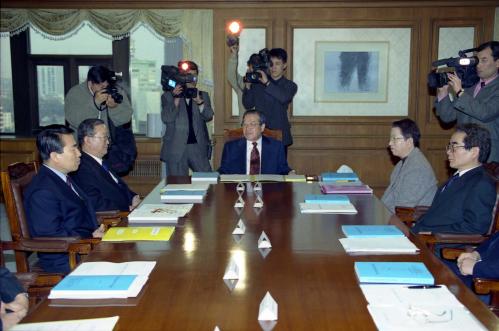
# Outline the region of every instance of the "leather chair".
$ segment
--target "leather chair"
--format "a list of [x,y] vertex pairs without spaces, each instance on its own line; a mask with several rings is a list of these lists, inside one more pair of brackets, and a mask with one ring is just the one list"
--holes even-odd
[[[224,142],[226,142],[238,139],[243,137],[243,128],[238,128],[234,129],[225,129],[224,132]],[[263,135],[277,140],[282,141],[282,131],[280,130],[273,130],[265,128],[265,129],[262,134]]]
[[92,248],[92,244],[98,243],[99,239],[81,239],[77,237],[70,237],[32,238],[29,231],[23,204],[23,192],[36,174],[38,167],[36,162],[29,163],[15,163],[9,166],[6,171],[1,172],[2,185],[5,202],[6,211],[10,227],[17,268],[17,272],[25,272],[36,271],[36,266],[31,266],[28,261],[29,256],[34,252],[55,253],[68,253],[70,268],[74,269],[77,263],[77,255],[88,254]]
[[[499,316],[499,280],[495,279],[475,278],[473,279],[474,291],[478,294],[485,295],[490,293],[491,301],[489,307],[492,312]],[[460,254],[466,251],[471,251],[474,249],[471,247],[467,247],[466,249],[450,248],[442,248],[442,254],[443,258],[450,260],[456,260]]]

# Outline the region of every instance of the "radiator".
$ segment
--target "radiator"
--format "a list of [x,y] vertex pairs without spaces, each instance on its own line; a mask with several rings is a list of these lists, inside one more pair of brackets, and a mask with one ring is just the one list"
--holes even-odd
[[158,159],[136,159],[132,171],[127,175],[133,177],[156,177],[161,178],[162,162]]

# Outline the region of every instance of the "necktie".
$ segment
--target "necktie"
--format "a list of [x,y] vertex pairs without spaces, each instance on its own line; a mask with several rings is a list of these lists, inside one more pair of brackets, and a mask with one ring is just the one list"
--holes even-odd
[[259,152],[257,148],[257,142],[252,142],[253,146],[250,157],[250,175],[259,174],[260,172],[260,156]]
[[483,81],[481,81],[480,84],[477,84],[474,91],[473,96],[474,97],[476,97],[481,90],[481,89],[485,87],[485,82]]
[[66,183],[70,188],[77,196],[81,198],[80,194],[78,192],[75,187],[72,183],[72,182],[71,178],[67,175],[66,178]]
[[442,188],[441,192],[444,192],[444,190],[451,186],[453,182],[459,178],[459,173],[457,173],[451,177],[445,184]]
[[103,161],[102,164],[102,168],[110,175],[114,182],[115,181],[119,186],[120,184],[120,183],[110,170],[110,169],[107,162],[105,161]]

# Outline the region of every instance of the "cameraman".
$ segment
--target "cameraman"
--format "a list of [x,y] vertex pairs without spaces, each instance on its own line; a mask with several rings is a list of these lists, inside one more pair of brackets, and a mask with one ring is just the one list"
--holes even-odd
[[[285,50],[281,48],[275,48],[270,50],[270,62],[269,66],[270,76],[263,70],[256,70],[260,74],[259,83],[254,83],[246,82],[243,91],[243,104],[246,109],[256,108],[264,114],[267,120],[267,128],[272,129],[277,129],[282,131],[282,142],[285,146],[286,158],[288,146],[292,144],[292,139],[287,111],[288,107],[297,91],[297,85],[283,76],[287,66],[287,54]],[[248,72],[253,71],[250,65]]]
[[[115,73],[104,66],[94,66],[89,69],[86,81],[78,85],[72,87],[68,92],[65,98],[65,117],[71,128],[77,132],[78,125],[84,120],[90,118],[98,118],[104,121],[109,128],[108,120],[108,116],[116,127],[130,122],[133,110],[127,97],[123,90],[114,85],[115,80]],[[116,102],[112,96],[108,93],[107,88],[111,84],[116,87],[123,98],[121,103]]]
[[[246,110],[242,102],[242,97],[243,93],[244,85],[243,77],[237,72],[238,65],[238,61],[239,43],[229,46],[230,54],[231,52],[227,65],[227,79],[230,85],[236,93],[238,101],[239,113],[239,122],[242,123],[242,119],[243,115]],[[250,65],[249,60],[247,65]]]
[[211,171],[211,167],[208,156],[208,149],[210,144],[206,122],[212,120],[214,114],[208,93],[203,91],[196,90],[194,95],[185,95],[188,89],[192,89],[196,87],[198,74],[198,68],[197,64],[191,61],[182,61],[178,64],[188,63],[188,70],[185,74],[190,74],[196,78],[194,82],[188,82],[183,87],[180,83],[171,91],[165,91],[161,98],[162,109],[161,114],[162,121],[167,126],[163,138],[161,152],[161,160],[166,162],[167,171],[168,175],[179,176],[188,176],[190,167],[193,171],[202,172],[207,172]]
[[[477,56],[479,61],[477,65],[477,73],[480,79],[476,85],[469,88],[463,89],[461,80],[457,75],[450,73],[448,75],[449,84],[437,89],[437,99],[435,104],[437,116],[444,122],[448,123],[456,120],[458,125],[468,123],[477,123],[482,125],[488,129],[491,135],[491,151],[487,162],[499,162],[499,81],[498,77],[499,63],[499,41],[491,41],[480,45],[477,49]],[[452,95],[448,94],[452,91]]]

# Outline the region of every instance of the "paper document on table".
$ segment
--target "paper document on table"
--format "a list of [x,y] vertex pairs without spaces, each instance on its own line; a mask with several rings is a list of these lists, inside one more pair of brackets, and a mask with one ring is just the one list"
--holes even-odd
[[398,237],[388,238],[377,237],[373,238],[344,238],[338,239],[347,253],[371,253],[378,254],[382,253],[397,254],[399,253],[404,254],[416,254],[420,250],[406,237]]
[[120,316],[115,316],[113,317],[89,319],[74,320],[60,321],[46,322],[34,323],[25,323],[19,324],[8,330],[17,331],[65,331],[69,330],[102,331],[112,331],[117,323]]
[[209,189],[210,184],[206,183],[194,183],[190,184],[168,184],[163,188],[159,191],[161,192],[174,191],[205,191]]
[[114,241],[118,242],[123,241],[168,241],[171,237],[175,229],[175,226],[159,226],[157,227],[113,227],[107,230],[105,234],[102,239],[102,241]]
[[476,331],[487,330],[465,307],[445,306],[393,306],[378,306],[368,305],[367,307],[379,331],[401,331],[399,330],[409,331],[467,331],[471,330]]
[[109,262],[85,262],[79,265],[76,269],[72,271],[70,275],[132,275],[149,276],[156,264],[156,261],[132,261],[128,262],[117,263]]
[[357,214],[357,211],[353,204],[349,203],[335,204],[337,203],[299,203],[300,210],[302,214]]
[[143,204],[138,208],[134,209],[128,216],[129,223],[143,223],[147,222],[152,223],[174,223],[176,224],[179,217],[184,217],[192,208],[194,204]]

